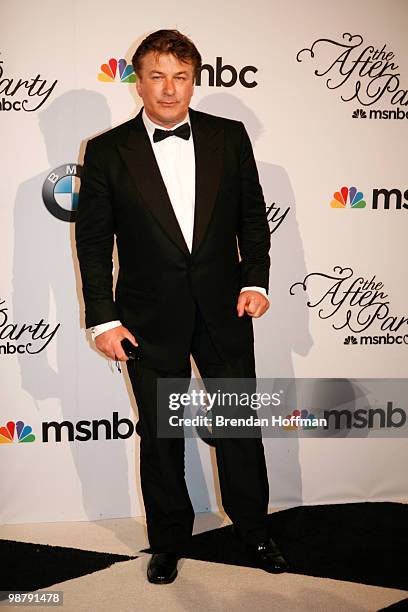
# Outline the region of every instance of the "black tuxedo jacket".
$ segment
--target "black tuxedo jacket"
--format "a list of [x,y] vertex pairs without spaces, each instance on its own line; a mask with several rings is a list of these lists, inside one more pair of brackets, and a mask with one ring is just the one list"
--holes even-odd
[[[171,372],[184,366],[188,358],[197,303],[205,320],[213,340],[221,356],[228,360],[239,357],[253,341],[252,320],[246,314],[239,319],[235,308],[241,287],[257,285],[268,289],[270,236],[266,215],[266,209],[250,142],[243,123],[199,112],[189,109],[196,163],[196,192],[193,246],[191,254],[184,239],[165,188],[140,111],[137,117],[89,141],[87,145],[82,176],[76,224],[76,243],[82,278],[87,327],[118,319],[131,331],[139,342],[143,360],[147,366]],[[119,268],[115,296],[112,291],[112,252],[116,234]]]

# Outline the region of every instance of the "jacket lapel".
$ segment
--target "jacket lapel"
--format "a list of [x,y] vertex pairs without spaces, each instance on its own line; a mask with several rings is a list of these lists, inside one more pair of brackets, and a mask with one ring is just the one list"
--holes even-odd
[[[120,154],[137,189],[146,205],[163,229],[172,240],[186,255],[190,254],[175,214],[157,163],[149,138],[142,119],[142,111],[140,111],[131,126],[125,146],[119,145]],[[220,182],[223,157],[223,132],[222,127],[215,127],[203,114],[190,109],[189,113],[194,142],[196,175],[196,191],[193,242],[193,253],[197,250],[203,240],[211,218]]]
[[142,120],[142,110],[136,117],[130,129],[127,141],[125,146],[119,146],[120,153],[125,164],[144,203],[149,209],[163,229],[177,246],[186,254],[190,254],[172,206],[153,151],[150,140]]
[[196,193],[193,240],[193,253],[198,249],[203,240],[213,212],[221,176],[223,157],[223,128],[215,125],[208,120],[205,115],[190,109],[190,118],[194,142],[196,169]]

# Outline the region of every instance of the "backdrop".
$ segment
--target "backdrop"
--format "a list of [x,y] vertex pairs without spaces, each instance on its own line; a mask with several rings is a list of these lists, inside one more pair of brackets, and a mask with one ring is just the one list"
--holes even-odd
[[[139,515],[144,512],[138,477],[138,437],[134,432],[136,407],[129,400],[129,383],[96,352],[84,327],[83,305],[73,238],[76,200],[86,139],[132,118],[140,107],[129,61],[140,40],[158,28],[178,28],[195,40],[205,63],[191,104],[194,108],[244,121],[251,137],[265,195],[272,238],[270,298],[272,306],[265,317],[255,322],[257,367],[259,377],[360,378],[407,378],[407,287],[405,266],[408,195],[406,155],[408,116],[408,3],[404,0],[381,1],[273,0],[208,2],[204,4],[158,0],[152,5],[126,0],[100,1],[3,0],[1,4],[0,117],[2,138],[0,348],[2,374],[0,439],[2,501],[0,519],[2,523],[79,520]],[[272,506],[406,499],[408,444],[384,425],[384,436],[355,437],[352,424],[344,437],[265,440]],[[198,438],[187,440],[187,480],[196,512],[217,508],[220,501],[212,448]]]

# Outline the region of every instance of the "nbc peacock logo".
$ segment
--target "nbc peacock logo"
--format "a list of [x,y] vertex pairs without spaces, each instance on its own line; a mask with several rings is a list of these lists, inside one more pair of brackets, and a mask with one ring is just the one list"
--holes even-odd
[[314,429],[317,427],[316,422],[316,417],[305,409],[300,410],[294,409],[291,415],[287,415],[286,419],[284,419],[283,426],[284,430],[295,430],[300,429],[305,430],[310,429]]
[[132,83],[136,82],[136,75],[131,65],[127,64],[126,60],[122,58],[118,60],[112,57],[107,63],[103,63],[100,67],[101,71],[98,75],[98,81],[111,83],[118,80],[123,83]]
[[356,109],[352,114],[352,118],[367,118],[367,113],[364,109],[358,108],[360,109]]
[[357,190],[357,188],[353,186],[349,188],[344,186],[339,190],[341,191],[336,191],[333,195],[334,198],[331,202],[330,206],[333,208],[365,208],[366,204],[364,200],[364,196],[362,192]]
[[22,421],[10,421],[4,426],[0,427],[0,444],[8,444],[16,442],[19,443],[34,442],[36,438],[32,431],[32,427],[26,424]]

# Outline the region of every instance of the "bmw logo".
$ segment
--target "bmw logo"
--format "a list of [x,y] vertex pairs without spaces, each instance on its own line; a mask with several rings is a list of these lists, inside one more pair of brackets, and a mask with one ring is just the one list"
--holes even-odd
[[55,217],[63,221],[71,222],[75,222],[81,171],[82,167],[80,165],[71,163],[60,166],[49,173],[46,178],[43,185],[42,194],[44,203],[49,212]]

